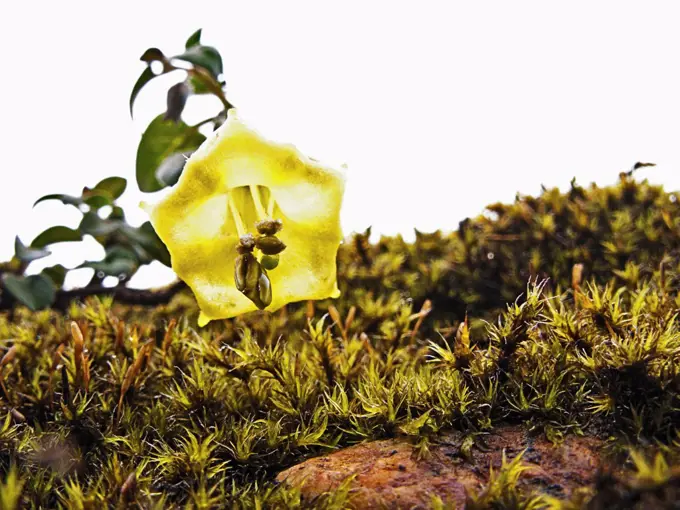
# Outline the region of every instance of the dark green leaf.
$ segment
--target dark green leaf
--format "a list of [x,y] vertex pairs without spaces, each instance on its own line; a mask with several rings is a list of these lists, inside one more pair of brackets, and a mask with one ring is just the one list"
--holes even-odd
[[184,82],[180,82],[169,88],[167,95],[167,109],[165,115],[165,120],[171,120],[177,123],[180,119],[190,92],[189,86]]
[[37,249],[28,247],[24,245],[21,241],[17,235],[15,238],[15,256],[20,260],[27,263],[50,255],[52,253],[46,249]]
[[198,45],[188,49],[183,53],[172,58],[185,61],[208,70],[216,79],[223,71],[223,65],[221,55],[214,47]]
[[3,284],[6,290],[18,301],[35,311],[49,306],[54,302],[56,295],[56,289],[51,279],[44,275],[34,275],[25,277],[9,274],[3,276]]
[[124,220],[125,218],[124,210],[120,207],[118,206],[114,206],[112,211],[108,219],[111,220]]
[[142,136],[137,152],[136,169],[136,176],[138,185],[141,191],[146,192],[158,191],[165,186],[157,180],[156,172],[167,157],[177,153],[188,154],[195,150],[206,138],[196,129],[189,126],[182,121],[176,123],[164,120],[164,114],[160,114],[151,122]]
[[88,261],[81,264],[80,268],[91,268],[98,272],[102,272],[106,275],[120,277],[122,276],[129,277],[137,270],[139,263],[134,252],[126,248],[119,246],[115,246],[108,250],[103,261]]
[[122,195],[126,188],[127,182],[125,178],[113,176],[115,177],[106,178],[99,182],[93,189],[95,191],[104,191],[108,193],[114,200],[118,198]]
[[131,118],[133,115],[133,106],[138,94],[147,83],[157,76],[152,70],[150,66],[148,66],[142,73],[137,80],[132,90],[129,101],[129,106]]
[[108,195],[109,194],[91,194],[83,201],[93,209],[98,209],[105,206],[112,204],[112,201]]
[[199,29],[191,35],[187,40],[185,46],[186,50],[192,47],[200,44],[200,40],[202,31],[202,29]]
[[66,226],[55,226],[47,229],[40,234],[32,241],[31,246],[33,248],[41,248],[50,244],[64,242],[81,241],[82,237],[81,233]]
[[83,218],[78,228],[82,233],[91,235],[95,237],[110,235],[120,227],[120,222],[107,219],[101,219],[96,212],[89,212],[84,214]]
[[169,252],[163,242],[161,241],[150,222],[147,221],[137,228],[125,225],[121,228],[121,233],[127,237],[132,249],[133,249],[142,263],[148,263],[157,260],[167,266],[171,265]]
[[171,265],[171,261],[169,252],[163,241],[159,238],[152,225],[148,220],[139,227],[139,231],[144,234],[146,240],[143,245],[154,257],[154,258],[170,268]]
[[48,194],[38,199],[33,205],[34,208],[38,204],[44,201],[53,200],[58,200],[67,205],[72,205],[77,207],[82,204],[82,198],[63,194]]
[[173,186],[178,180],[184,168],[187,158],[193,151],[189,152],[183,153],[176,153],[167,157],[158,168],[156,172],[156,179],[164,186]]
[[111,260],[115,259],[126,258],[137,262],[137,257],[133,250],[127,248],[119,245],[116,245],[106,249],[106,260]]
[[144,52],[140,58],[140,60],[148,63],[149,64],[155,61],[159,61],[163,62],[167,60],[164,55],[160,49],[156,48],[149,48]]
[[67,271],[67,269],[62,264],[57,264],[57,265],[49,267],[43,269],[41,273],[50,278],[56,287],[60,287],[63,285]]
[[137,264],[133,261],[129,259],[116,259],[110,261],[86,262],[80,265],[79,268],[91,268],[98,272],[102,272],[107,276],[124,276],[128,277],[134,273],[137,269]]

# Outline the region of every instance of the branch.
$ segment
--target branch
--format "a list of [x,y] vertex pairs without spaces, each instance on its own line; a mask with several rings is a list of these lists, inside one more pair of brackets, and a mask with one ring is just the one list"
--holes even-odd
[[[164,288],[152,290],[140,289],[132,289],[125,287],[104,287],[100,285],[90,285],[81,288],[69,290],[61,290],[57,291],[56,298],[52,308],[63,312],[67,310],[71,302],[75,299],[85,298],[91,296],[113,296],[115,302],[132,305],[137,305],[154,306],[167,303],[179,292],[188,287],[183,281],[180,280]],[[10,310],[16,305],[16,301],[5,291],[0,298],[0,310]]]
[[69,305],[72,300],[96,295],[101,296],[107,295],[113,296],[114,300],[120,303],[132,305],[140,305],[153,306],[167,303],[180,291],[188,287],[183,281],[179,280],[178,281],[166,287],[154,290],[148,289],[132,289],[125,287],[111,287],[95,286],[69,290],[70,291],[58,291],[54,306],[55,309],[65,310]]

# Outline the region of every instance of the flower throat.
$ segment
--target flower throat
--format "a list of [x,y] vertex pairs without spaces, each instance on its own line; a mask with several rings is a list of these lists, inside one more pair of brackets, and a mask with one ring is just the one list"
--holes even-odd
[[239,244],[236,249],[239,254],[235,260],[234,277],[236,288],[247,297],[260,309],[266,308],[272,301],[272,293],[271,282],[266,271],[275,269],[279,263],[279,254],[287,247],[276,235],[283,227],[281,220],[272,218],[275,205],[271,192],[268,193],[269,197],[266,210],[262,202],[260,187],[256,185],[249,185],[248,190],[258,219],[254,225],[257,235],[253,235],[248,229],[237,207],[236,190],[229,191],[228,202],[229,212],[233,219],[239,236]]

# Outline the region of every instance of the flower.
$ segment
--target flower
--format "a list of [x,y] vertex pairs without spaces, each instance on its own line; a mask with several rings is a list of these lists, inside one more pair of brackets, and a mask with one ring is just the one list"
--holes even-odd
[[[260,308],[274,311],[290,302],[339,296],[336,278],[336,254],[342,238],[339,215],[344,189],[344,177],[340,172],[302,155],[293,145],[270,142],[245,124],[231,108],[226,122],[190,156],[177,184],[160,203],[147,208],[154,228],[169,250],[174,271],[194,291],[200,310],[199,325],[203,326],[212,320],[232,317]],[[275,236],[286,249],[279,254],[269,255],[257,252],[257,246],[280,245],[264,236]],[[257,272],[249,289],[243,289],[247,267]],[[273,220],[281,220],[276,229],[261,226]],[[234,277],[240,270],[242,274],[238,288]],[[255,249],[249,234],[257,236]],[[269,283],[270,303],[265,295]]]

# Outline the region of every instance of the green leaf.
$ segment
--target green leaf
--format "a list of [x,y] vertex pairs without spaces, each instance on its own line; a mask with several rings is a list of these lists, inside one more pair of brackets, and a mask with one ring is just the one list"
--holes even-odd
[[82,198],[63,194],[48,194],[38,199],[33,205],[33,207],[40,203],[44,201],[53,200],[58,200],[67,205],[72,205],[77,207],[82,204]]
[[167,60],[166,58],[160,49],[153,47],[155,48],[150,48],[145,51],[140,58],[140,60],[148,63],[149,64],[155,61],[159,61],[164,62]]
[[86,197],[83,201],[93,209],[98,209],[105,206],[112,204],[112,201],[108,195],[102,194],[93,194]]
[[133,106],[136,99],[138,95],[144,86],[154,78],[158,76],[152,71],[150,66],[148,66],[142,73],[137,80],[132,90],[129,101],[129,106],[131,118],[133,115]]
[[106,250],[106,259],[112,260],[115,259],[126,258],[137,262],[137,257],[133,250],[127,248],[119,245],[116,245],[111,247]]
[[187,40],[185,46],[186,50],[192,47],[200,44],[200,40],[202,31],[202,29],[199,29],[191,35]]
[[115,177],[106,178],[99,182],[93,189],[93,191],[103,191],[109,194],[113,200],[118,198],[122,195],[125,190],[127,185],[127,181],[125,178],[113,176]]
[[25,277],[9,274],[3,275],[3,284],[6,290],[18,301],[35,311],[49,306],[54,302],[56,295],[56,289],[51,279],[44,275],[33,275]]
[[148,263],[157,260],[169,267],[171,266],[170,255],[166,247],[153,228],[152,224],[147,221],[137,228],[126,225],[122,226],[121,232],[126,238],[142,263]]
[[108,218],[110,220],[124,220],[125,218],[125,214],[123,209],[119,206],[113,206],[113,209],[111,213]]
[[152,192],[157,191],[165,187],[163,183],[159,182],[156,176],[157,171],[165,159],[178,153],[189,154],[199,147],[206,138],[197,129],[189,126],[182,121],[176,123],[164,120],[164,114],[160,114],[151,122],[142,136],[137,152],[136,169],[137,184],[142,192]]
[[216,48],[208,46],[197,45],[187,49],[184,53],[171,58],[181,60],[206,69],[216,78],[223,72],[223,65],[221,56]]
[[[139,93],[146,84],[156,77],[173,71],[177,69],[173,66],[170,63],[163,53],[157,48],[148,48],[139,59],[147,63],[147,67],[138,78],[132,90],[129,101],[130,116],[133,117],[133,107],[136,99]],[[163,64],[163,68],[161,72],[156,75],[151,68],[151,64],[155,62],[160,62]]]
[[120,222],[107,219],[101,219],[96,212],[89,212],[84,214],[81,222],[78,227],[79,231],[85,234],[89,234],[95,237],[110,235],[120,227]]
[[124,276],[128,279],[137,269],[138,265],[129,259],[117,259],[109,261],[91,262],[86,262],[80,265],[79,268],[92,268],[97,272],[101,272],[108,276],[115,276],[117,277]]
[[193,151],[186,153],[176,153],[167,157],[160,165],[156,172],[156,179],[164,186],[173,186],[178,180],[184,168],[187,158]]
[[64,242],[81,241],[82,237],[81,233],[66,226],[55,226],[47,229],[40,234],[32,241],[31,246],[33,248],[41,248],[50,244]]
[[59,264],[53,266],[45,268],[40,272],[51,279],[56,287],[60,287],[63,285],[67,271],[68,271],[63,265]]
[[83,204],[86,204],[92,207],[97,208],[109,205],[116,199],[120,197],[126,188],[127,183],[126,179],[119,177],[109,177],[99,182],[95,187],[91,189],[87,187],[84,188],[81,197],[77,197],[64,194],[52,194],[46,195],[38,199],[34,204],[34,206],[41,202],[49,200],[58,200],[67,205],[72,205],[77,207]]
[[115,246],[107,251],[105,258],[101,261],[89,261],[85,262],[78,267],[83,268],[91,268],[98,272],[102,272],[106,275],[120,277],[122,276],[129,277],[137,270],[139,263],[134,252],[126,248],[119,246]]
[[153,256],[157,260],[169,267],[171,266],[171,261],[169,252],[167,248],[155,231],[150,221],[147,221],[140,226],[138,230],[144,234],[145,240],[143,245]]
[[46,249],[37,249],[28,247],[24,245],[21,241],[17,235],[15,238],[15,256],[23,262],[30,262],[50,255],[52,253]]

